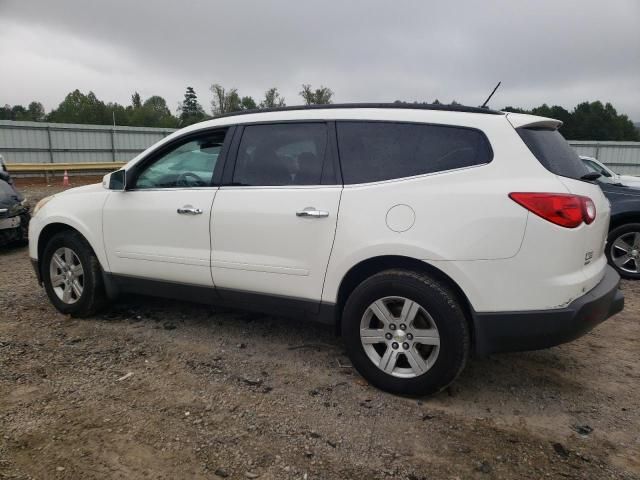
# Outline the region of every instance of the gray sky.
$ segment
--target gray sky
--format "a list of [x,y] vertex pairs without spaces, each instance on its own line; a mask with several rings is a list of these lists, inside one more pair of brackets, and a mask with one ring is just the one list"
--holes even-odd
[[192,1],[86,0],[0,0],[0,104],[26,104],[32,100],[41,100],[48,110],[57,105],[71,89],[93,90],[101,100],[128,104],[135,89],[145,98],[155,94],[163,96],[175,111],[187,85],[193,86],[206,110],[210,111],[210,85],[216,82],[259,100],[267,88],[277,86],[290,105],[301,103],[298,94],[302,82],[332,87],[336,102],[453,99],[473,106],[481,103],[499,79],[504,83],[490,104],[496,109],[508,105],[530,107],[546,102],[571,108],[585,99],[609,101],[635,121],[640,121],[640,0],[492,0],[478,1],[276,0]]

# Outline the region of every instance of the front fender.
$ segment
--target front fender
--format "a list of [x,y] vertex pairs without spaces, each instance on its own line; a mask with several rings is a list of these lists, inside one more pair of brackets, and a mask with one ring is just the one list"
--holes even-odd
[[108,270],[108,263],[103,241],[102,218],[103,207],[109,192],[101,188],[97,189],[82,188],[70,190],[54,197],[32,218],[29,229],[29,253],[31,258],[38,259],[41,247],[40,242],[42,232],[48,227],[55,224],[65,225],[78,231],[89,243],[104,270]]

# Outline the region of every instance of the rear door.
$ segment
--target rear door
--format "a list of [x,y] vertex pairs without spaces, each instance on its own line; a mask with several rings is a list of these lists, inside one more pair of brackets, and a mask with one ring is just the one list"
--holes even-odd
[[233,169],[225,170],[226,183],[218,192],[214,203],[211,227],[212,237],[212,272],[214,281],[221,297],[237,301],[240,294],[249,293],[299,300],[302,308],[317,311],[334,237],[342,186],[337,182],[334,145],[330,140],[330,124],[324,122],[285,123],[248,125],[238,130],[232,149],[236,152],[236,161]]

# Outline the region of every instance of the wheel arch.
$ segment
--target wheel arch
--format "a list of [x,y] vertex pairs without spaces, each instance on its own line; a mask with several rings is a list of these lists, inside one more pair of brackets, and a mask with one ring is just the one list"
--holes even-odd
[[[43,258],[45,248],[49,241],[56,235],[61,232],[68,231],[77,233],[85,240],[100,262],[99,254],[97,256],[96,248],[83,232],[68,223],[58,222],[53,222],[44,226],[39,232],[37,240],[37,255],[40,274],[40,278],[42,278]],[[104,273],[104,268],[102,264],[100,266]]]
[[473,310],[467,296],[457,283],[448,275],[436,267],[424,261],[405,256],[391,255],[383,255],[366,259],[353,266],[343,277],[339,285],[335,313],[335,322],[336,332],[339,336],[341,330],[342,312],[349,296],[358,285],[367,278],[382,271],[392,269],[404,269],[420,273],[426,274],[439,281],[450,288],[459,300],[467,321],[471,335],[472,345],[475,338],[473,315]]
[[616,228],[617,228],[626,224],[635,223],[640,223],[640,213],[636,212],[630,212],[626,213],[622,213],[611,217],[609,228],[609,232]]

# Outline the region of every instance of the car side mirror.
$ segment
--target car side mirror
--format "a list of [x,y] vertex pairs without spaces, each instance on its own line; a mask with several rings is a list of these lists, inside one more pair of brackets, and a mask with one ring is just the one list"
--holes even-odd
[[103,187],[109,190],[120,191],[124,191],[126,188],[126,170],[122,169],[108,174],[103,177]]

